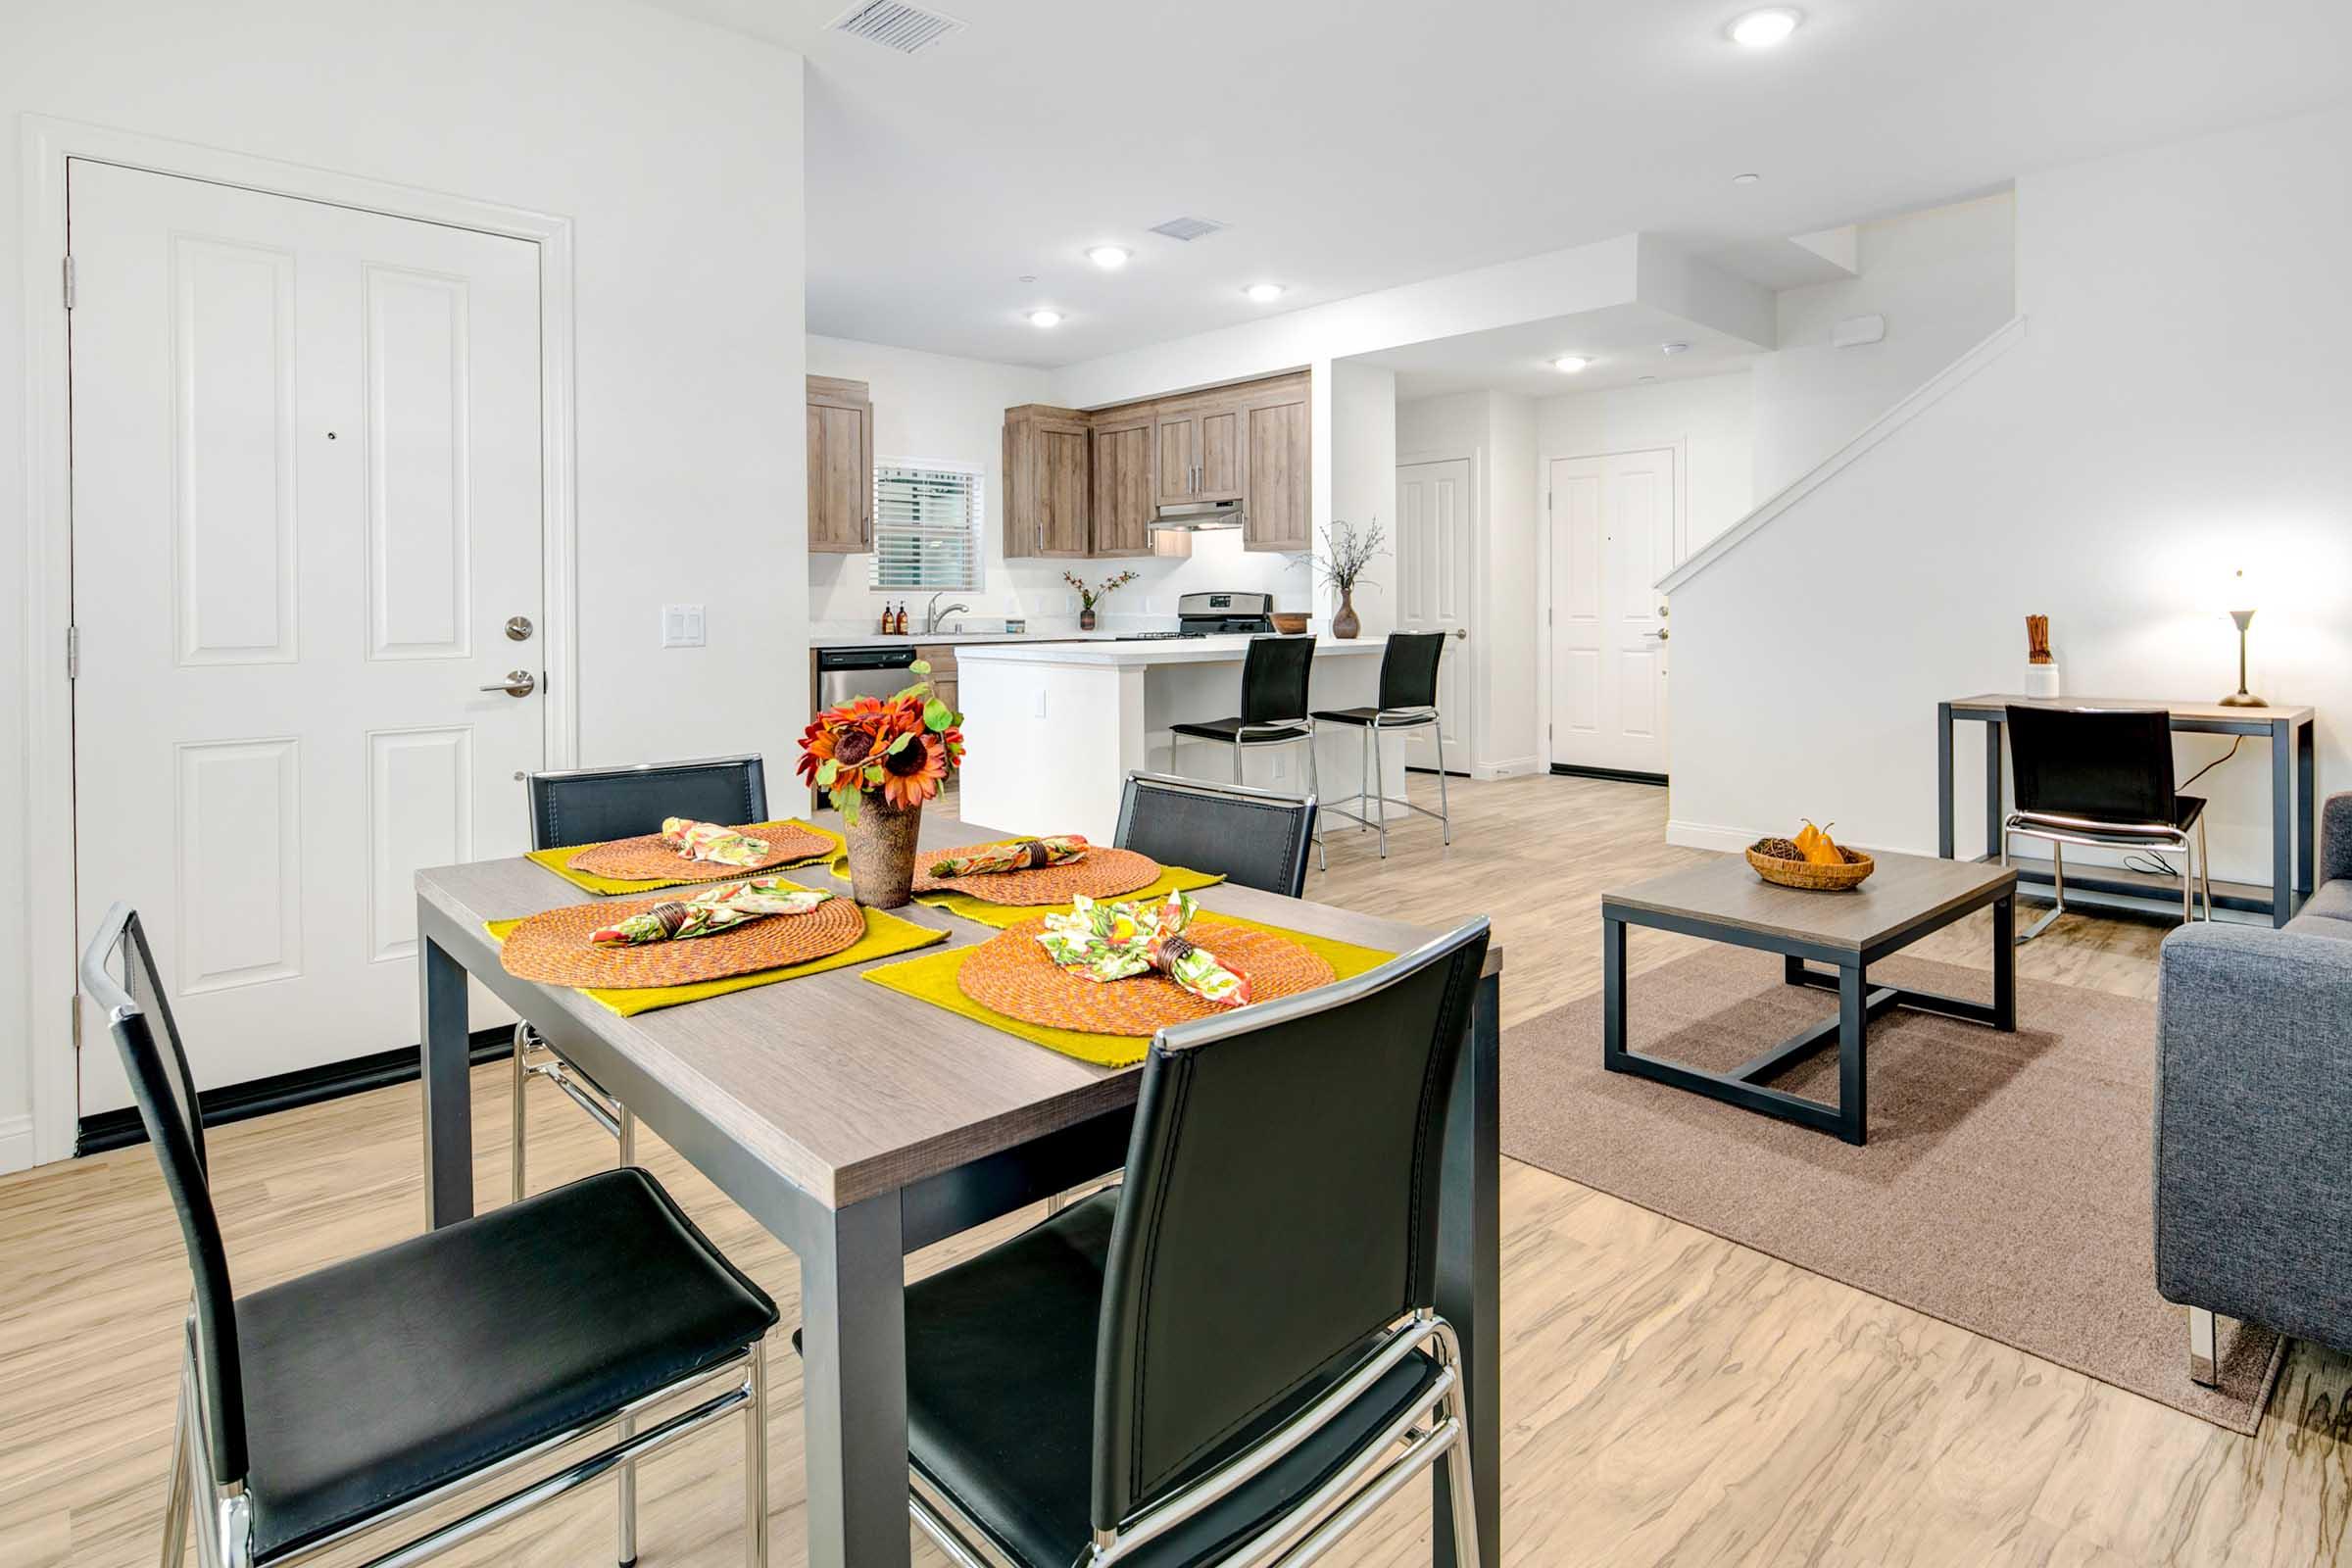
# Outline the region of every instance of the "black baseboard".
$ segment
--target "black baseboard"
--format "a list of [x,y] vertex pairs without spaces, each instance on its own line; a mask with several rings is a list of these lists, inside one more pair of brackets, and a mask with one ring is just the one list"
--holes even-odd
[[[1420,774],[1434,777],[1440,770],[1436,768],[1408,765],[1404,770],[1409,774]],[[1468,780],[1474,776],[1466,770],[1455,768],[1446,768],[1445,772],[1447,777]]]
[[1550,764],[1549,771],[1552,775],[1590,778],[1610,781],[1634,783],[1666,787],[1669,781],[1667,774],[1579,765],[1555,763]]
[[[419,1050],[410,1047],[203,1091],[204,1125],[217,1126],[411,1081],[419,1076]],[[144,1143],[148,1136],[135,1106],[83,1116],[77,1125],[76,1156],[105,1152]],[[473,1032],[470,1038],[471,1058],[476,1065],[502,1057],[512,1049],[512,1026]],[[112,1038],[100,1037],[101,1049],[112,1049]]]

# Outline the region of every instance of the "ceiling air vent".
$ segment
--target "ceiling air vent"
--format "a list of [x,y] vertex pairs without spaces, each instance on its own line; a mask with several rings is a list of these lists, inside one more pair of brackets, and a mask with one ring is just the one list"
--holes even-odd
[[1223,229],[1227,224],[1214,220],[1193,217],[1182,217],[1152,226],[1151,231],[1180,241],[1189,242]]
[[964,27],[962,22],[894,0],[870,0],[854,7],[834,24],[832,30],[860,37],[906,54],[914,55]]

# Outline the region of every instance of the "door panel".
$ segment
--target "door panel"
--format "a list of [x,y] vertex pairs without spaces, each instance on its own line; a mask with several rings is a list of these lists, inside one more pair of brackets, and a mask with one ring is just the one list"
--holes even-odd
[[[476,690],[520,667],[544,689],[537,248],[523,241],[75,160],[68,175],[77,298],[72,316],[74,608],[82,660],[74,696],[77,907],[85,932],[117,898],[133,903],[148,927],[201,1086],[220,1086],[414,1045],[416,1039],[413,873],[420,866],[527,848],[521,772],[543,765],[543,699]],[[129,1103],[102,1019],[87,1017],[80,1070],[84,1115]],[[518,643],[503,627],[516,614],[535,628]]]
[[1100,556],[1146,555],[1153,553],[1149,524],[1155,513],[1152,457],[1154,441],[1152,426],[1146,420],[1116,425],[1098,425],[1094,432],[1093,554]]
[[1200,479],[1197,494],[1200,500],[1211,501],[1239,499],[1244,493],[1244,458],[1245,442],[1241,410],[1234,408],[1203,411],[1199,419]]
[[[1471,661],[1469,657],[1472,500],[1469,461],[1455,460],[1400,466],[1397,472],[1398,630],[1449,633],[1440,667],[1439,701],[1446,765],[1452,773],[1467,774],[1472,759]],[[1440,764],[1436,740],[1426,727],[1403,732],[1397,741],[1407,766],[1433,768]]]
[[1163,501],[1178,502],[1193,499],[1197,492],[1196,467],[1199,452],[1199,420],[1192,414],[1162,416],[1157,423],[1157,480],[1159,496]]
[[1667,770],[1668,658],[1664,605],[1651,586],[1676,564],[1678,488],[1673,450],[1656,450],[1554,461],[1549,471],[1551,699],[1550,754],[1556,763],[1664,775]]
[[1244,498],[1244,549],[1250,551],[1304,552],[1312,549],[1310,460],[1310,410],[1302,383],[1297,390],[1268,395],[1248,404],[1243,412],[1246,422],[1243,440],[1247,476]]

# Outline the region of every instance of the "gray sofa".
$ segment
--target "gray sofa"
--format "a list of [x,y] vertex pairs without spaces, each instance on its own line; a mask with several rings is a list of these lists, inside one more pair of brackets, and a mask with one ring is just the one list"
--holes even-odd
[[2284,929],[2193,923],[2168,936],[2161,950],[2155,1120],[2155,1250],[2158,1289],[2166,1299],[2190,1307],[2191,1373],[2201,1383],[2216,1380],[2213,1314],[2219,1313],[2340,1348],[2352,1348],[2352,793],[2329,798],[2324,809],[2319,889]]

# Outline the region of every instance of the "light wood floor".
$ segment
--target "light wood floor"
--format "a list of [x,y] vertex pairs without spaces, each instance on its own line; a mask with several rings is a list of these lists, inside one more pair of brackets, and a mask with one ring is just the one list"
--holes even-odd
[[[1512,1565],[2325,1563],[2339,1560],[2352,1511],[2352,1362],[2297,1346],[2260,1435],[2248,1440],[1526,1166],[1506,1163],[1503,1180],[1505,1557]],[[151,1155],[140,1148],[0,1180],[0,1565],[153,1563],[186,1269]],[[1596,893],[1694,857],[1663,845],[1664,792],[1637,786],[1535,778],[1455,788],[1456,845],[1442,851],[1435,823],[1415,820],[1378,861],[1367,837],[1342,836],[1308,896],[1428,923],[1487,910],[1507,950],[1506,1024],[1570,1001],[1596,983]],[[218,1194],[239,1288],[249,1290],[412,1233],[419,1224],[417,1093],[412,1085],[220,1130],[213,1144]],[[719,1431],[645,1465],[641,1558],[647,1568],[739,1563],[739,1443]],[[2073,916],[2021,954],[2022,974],[2150,996],[2161,927]],[[537,1568],[611,1561],[611,1497],[591,1488],[442,1560]],[[645,1158],[723,1246],[796,1315],[793,1260],[665,1149],[652,1145]],[[777,1564],[802,1561],[798,1374],[787,1347],[775,1353],[771,1500]],[[609,1162],[612,1147],[556,1096],[539,1092],[531,1114],[536,1186]],[[1426,1494],[1414,1488],[1330,1561],[1385,1567],[1428,1561]],[[508,1127],[503,1076],[477,1075],[477,1184],[486,1197],[505,1191]],[[1934,956],[1983,965],[1990,933],[1984,916],[1923,945]],[[1647,968],[1685,950],[1685,939],[1636,931],[1633,963]],[[918,1541],[918,1563],[944,1561]]]

